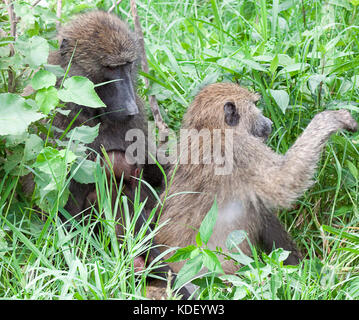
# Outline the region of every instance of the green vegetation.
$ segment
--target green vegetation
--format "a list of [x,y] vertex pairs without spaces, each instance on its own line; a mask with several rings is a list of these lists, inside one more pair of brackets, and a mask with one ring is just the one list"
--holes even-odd
[[[9,14],[3,2],[0,8],[0,284],[0,297],[24,299],[140,299],[142,287],[153,265],[147,270],[135,273],[132,258],[149,248],[150,240],[144,233],[134,234],[133,222],[129,222],[122,246],[116,239],[111,189],[100,166],[87,160],[84,155],[85,144],[95,138],[98,128],[82,127],[81,131],[69,127],[56,144],[52,143],[49,128],[55,112],[66,112],[66,107],[59,102],[80,101],[90,107],[101,106],[90,81],[81,77],[67,78],[59,89],[55,87],[56,79],[65,75],[63,70],[46,64],[48,53],[56,48],[56,0],[42,1],[32,8],[30,1],[14,0],[14,11],[19,18],[16,39],[11,36]],[[359,2],[355,0],[301,0],[246,1],[230,0],[149,1],[137,0],[137,7],[144,33],[150,74],[141,73],[137,87],[144,99],[150,94],[156,95],[164,120],[172,128],[178,131],[184,112],[196,93],[207,84],[218,81],[236,82],[262,94],[261,109],[275,123],[269,143],[277,152],[285,153],[315,114],[326,109],[347,108],[359,120]],[[316,184],[289,210],[277,213],[306,257],[301,266],[282,266],[287,253],[279,249],[267,255],[253,249],[253,258],[239,253],[228,257],[242,264],[236,275],[222,275],[217,256],[221,252],[213,252],[205,248],[214,219],[205,219],[194,246],[179,250],[172,259],[187,259],[184,270],[178,280],[178,285],[195,277],[194,271],[206,266],[209,272],[193,281],[200,287],[200,299],[359,299],[359,176],[358,169],[359,159],[358,134],[340,133],[333,136],[322,155],[315,178]],[[85,183],[96,182],[99,198],[99,211],[94,208],[91,220],[69,218],[66,224],[59,219],[58,212],[66,215],[62,207],[69,195],[68,186],[71,178]],[[62,14],[63,22],[79,11],[97,8],[107,10],[112,4],[111,0],[75,1],[63,0]],[[30,171],[34,174],[36,186],[32,199],[26,199],[19,180]],[[129,2],[124,0],[113,11],[133,25]],[[37,91],[26,97],[20,95],[29,83]],[[118,197],[116,206],[123,202],[128,217],[127,198]],[[244,235],[240,233],[231,236],[235,246]],[[143,205],[136,198],[135,211],[137,217]],[[143,76],[151,81],[151,90],[145,90]],[[207,216],[216,217],[212,209]],[[45,125],[40,119],[49,119]]]

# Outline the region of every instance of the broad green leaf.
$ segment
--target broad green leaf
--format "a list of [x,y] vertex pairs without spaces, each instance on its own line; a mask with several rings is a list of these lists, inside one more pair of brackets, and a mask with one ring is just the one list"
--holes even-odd
[[215,198],[214,202],[211,208],[203,220],[199,229],[200,236],[202,241],[203,241],[206,245],[213,231],[213,229],[217,219],[218,210],[216,198]]
[[242,59],[241,62],[242,63],[244,64],[251,69],[252,69],[256,70],[265,72],[268,70],[265,67],[258,63],[254,61],[246,59]]
[[44,64],[43,66],[46,71],[48,71],[56,76],[56,77],[60,78],[64,76],[65,72],[61,66],[59,65]]
[[286,66],[281,70],[278,73],[278,75],[294,72],[303,71],[308,67],[309,67],[309,64],[305,63],[297,63],[290,65]]
[[269,254],[269,257],[275,260],[275,261],[282,262],[286,260],[290,254],[290,251],[287,251],[281,248],[279,248],[273,251]]
[[241,278],[235,275],[227,274],[220,276],[220,279],[231,283],[236,287],[246,286],[246,282]]
[[178,249],[169,259],[165,260],[165,262],[176,262],[184,260],[189,259],[192,252],[192,251],[196,249],[197,247],[193,245],[189,245],[191,246],[186,246],[188,247]]
[[55,177],[63,174],[64,165],[69,164],[74,161],[77,157],[69,150],[58,150],[51,147],[45,147],[42,151],[38,156],[36,162],[34,166],[43,172],[50,175],[55,174]]
[[325,75],[319,74],[314,74],[308,78],[308,85],[310,90],[312,94],[315,94],[315,92],[317,88],[320,84],[320,83],[325,81],[326,77]]
[[80,158],[78,162],[78,166],[73,166],[73,170],[77,170],[73,177],[77,182],[84,184],[95,183],[96,179],[96,174],[95,176],[97,166],[96,162],[88,160],[89,159],[84,159],[80,160]]
[[47,40],[41,37],[37,36],[33,36],[32,38],[23,40],[24,39],[18,39],[15,44],[15,46],[24,56],[24,63],[29,64],[31,68],[36,68],[47,62],[49,51],[49,46]]
[[25,143],[25,142],[28,137],[28,133],[26,132],[21,133],[23,134],[17,135],[8,135],[4,137],[4,138],[6,142],[6,147],[11,148],[15,147],[20,144]]
[[78,127],[76,127],[70,131],[67,135],[68,138],[74,140],[79,141],[86,144],[91,143],[95,140],[98,135],[99,131],[99,128],[100,124],[97,125],[93,127],[85,126],[85,125]]
[[217,64],[228,70],[236,71],[240,68],[239,63],[237,60],[230,57],[225,57],[227,58],[222,58],[217,61]]
[[26,131],[28,126],[33,122],[39,120],[45,116],[31,109],[26,102],[26,100],[18,95],[10,93],[4,93],[0,95],[0,135],[19,135]]
[[186,262],[178,273],[174,288],[177,289],[179,288],[188,282],[196,276],[202,268],[203,267],[202,256],[203,255],[198,255],[193,258],[193,259],[189,260]]
[[275,101],[279,107],[282,111],[284,114],[289,104],[289,96],[285,90],[276,90],[270,89],[270,92]]
[[58,21],[58,19],[55,12],[52,11],[47,8],[40,5],[36,6],[32,6],[32,9],[35,15],[40,16],[41,16],[42,19],[48,23],[52,22],[54,23]]
[[24,160],[27,161],[35,159],[41,151],[43,147],[43,140],[38,136],[34,134],[31,134],[26,141],[24,151]]
[[94,89],[94,85],[91,81],[84,77],[80,76],[73,76],[73,77],[66,79],[63,84],[64,88],[58,91],[58,95],[61,100],[65,102],[72,102],[80,105],[94,108],[105,107],[107,106],[101,101]]
[[226,246],[228,250],[232,250],[237,248],[246,238],[246,236],[245,231],[241,230],[235,230],[229,234],[226,240]]
[[22,2],[16,2],[12,5],[14,6],[14,11],[16,15],[17,16],[22,18],[20,19],[23,24],[27,24],[27,26],[34,24],[35,20],[35,18],[32,13],[31,7],[28,5]]
[[211,251],[207,249],[204,249],[203,252],[203,262],[204,266],[208,268],[209,271],[219,272],[220,273],[224,273],[220,261],[216,255]]
[[48,88],[44,88],[39,90],[36,94],[35,100],[40,109],[40,111],[44,113],[45,114],[47,114],[56,107],[59,102],[58,93],[55,87],[50,87]]
[[248,265],[254,262],[254,260],[250,257],[241,252],[228,252],[227,255],[237,262],[242,265]]
[[36,171],[35,182],[37,186],[36,191],[38,194],[37,203],[42,209],[50,210],[55,203],[59,201],[59,205],[65,205],[69,194],[68,189],[64,189],[65,180],[71,164],[75,161],[76,155],[69,150],[58,150],[51,147],[46,147],[39,154],[34,165],[33,166]]
[[55,85],[56,83],[56,76],[52,73],[48,71],[44,70],[39,70],[34,76],[31,81],[31,85],[34,90],[38,90],[43,88],[47,88]]
[[3,169],[4,167],[5,172],[10,173],[10,172],[15,175],[19,174],[19,172],[15,169],[22,161],[24,153],[23,147],[19,145],[12,149],[12,153],[6,157],[6,159]]

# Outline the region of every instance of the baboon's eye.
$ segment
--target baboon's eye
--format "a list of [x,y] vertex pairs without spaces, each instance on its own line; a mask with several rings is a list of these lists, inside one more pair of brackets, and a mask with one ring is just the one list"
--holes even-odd
[[234,126],[238,125],[240,117],[238,113],[237,109],[234,103],[230,102],[226,102],[224,106],[225,122],[230,126]]
[[105,68],[111,71],[113,71],[117,69],[118,67],[119,66],[109,65],[107,66],[105,66]]
[[60,54],[63,55],[66,53],[68,46],[68,41],[67,39],[63,39],[60,46]]

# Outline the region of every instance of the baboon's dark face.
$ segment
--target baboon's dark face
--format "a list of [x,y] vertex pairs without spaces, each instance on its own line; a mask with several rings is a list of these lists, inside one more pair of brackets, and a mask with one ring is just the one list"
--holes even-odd
[[116,120],[128,120],[139,112],[136,102],[134,85],[132,79],[132,74],[133,62],[126,62],[120,65],[103,67],[102,72],[103,82],[114,81],[98,87],[95,89],[102,101],[106,104],[107,108],[99,111],[102,113],[108,118]]
[[136,67],[139,60],[138,47],[135,37],[124,22],[114,15],[96,11],[83,14],[79,16],[60,30],[60,36],[61,42],[60,53],[63,60],[62,63],[66,68],[71,59],[70,75],[81,75],[87,77],[96,84],[106,83],[95,88],[95,89],[101,99],[107,107],[94,110],[86,110],[86,112],[94,112],[93,116],[100,115],[108,120],[117,121],[127,121],[139,112],[136,102],[135,87],[135,80],[137,72]]

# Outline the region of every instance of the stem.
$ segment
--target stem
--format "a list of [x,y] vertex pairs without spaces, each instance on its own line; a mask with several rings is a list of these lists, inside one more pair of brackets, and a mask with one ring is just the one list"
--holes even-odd
[[[10,35],[14,38],[14,42],[16,39],[16,26],[17,20],[14,12],[14,8],[12,2],[11,4],[9,0],[5,0],[5,4],[6,4],[9,16],[10,28]],[[14,70],[10,67],[8,69],[8,92],[15,92],[16,83],[15,80],[16,74]],[[10,45],[9,43],[10,49],[10,57],[14,55],[15,53],[14,47],[12,43]]]
[[56,15],[58,19],[58,21],[56,23],[57,29],[60,26],[61,22],[60,23],[62,8],[62,0],[57,0],[57,6]]
[[108,9],[108,13],[111,13],[117,5],[121,3],[122,0],[116,0],[118,1],[113,1],[113,2],[112,6]]
[[[147,62],[143,33],[141,27],[139,18],[137,12],[136,0],[130,0],[131,10],[134,21],[134,26],[136,35],[137,35],[142,57],[141,62],[143,72],[147,74],[149,73],[148,60]],[[160,132],[167,132],[168,128],[163,120],[159,110],[159,107],[155,96],[150,94],[149,98],[149,102],[151,109],[156,125]],[[147,89],[150,87],[149,80],[145,77],[145,85]]]

